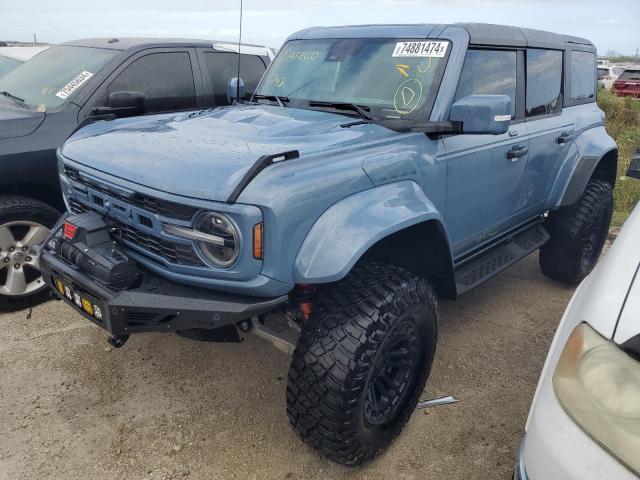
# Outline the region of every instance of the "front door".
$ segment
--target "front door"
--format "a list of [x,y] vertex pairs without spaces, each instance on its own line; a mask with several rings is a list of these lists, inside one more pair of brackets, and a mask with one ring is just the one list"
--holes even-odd
[[447,195],[445,216],[453,246],[454,256],[460,256],[491,236],[508,228],[518,220],[522,205],[522,194],[528,156],[528,135],[526,123],[522,121],[523,113],[521,80],[523,75],[523,52],[514,50],[470,49],[467,53],[454,101],[473,94],[509,95],[512,100],[512,125],[507,133],[500,135],[472,135],[462,134],[445,138],[443,142],[447,156]]

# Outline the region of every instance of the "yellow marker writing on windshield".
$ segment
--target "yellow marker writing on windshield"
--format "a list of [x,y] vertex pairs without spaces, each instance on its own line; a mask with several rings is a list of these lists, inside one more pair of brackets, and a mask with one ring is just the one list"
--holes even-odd
[[410,66],[405,64],[397,64],[395,65],[400,74],[401,74],[406,77],[409,77],[409,75],[407,71],[410,69]]

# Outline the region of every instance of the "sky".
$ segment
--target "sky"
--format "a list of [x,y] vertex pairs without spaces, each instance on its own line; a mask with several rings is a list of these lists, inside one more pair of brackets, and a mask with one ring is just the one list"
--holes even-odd
[[[325,0],[244,0],[243,42],[279,47],[290,33],[306,27],[376,23],[431,23],[486,22],[541,29],[588,38],[596,45],[600,54],[615,51],[629,55],[640,49],[640,0]],[[101,0],[66,0],[62,2],[47,0],[0,0],[0,40],[31,41],[35,32],[38,41],[56,43],[79,38],[137,36],[194,38],[237,41],[240,0]]]

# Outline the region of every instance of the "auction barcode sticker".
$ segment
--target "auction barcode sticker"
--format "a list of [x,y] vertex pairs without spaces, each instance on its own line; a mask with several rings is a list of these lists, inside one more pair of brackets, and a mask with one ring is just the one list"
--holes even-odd
[[72,80],[59,91],[55,95],[61,99],[65,99],[74,91],[78,88],[90,78],[93,76],[93,73],[87,71],[83,71]]
[[448,41],[405,41],[405,42],[397,42],[392,55],[392,57],[444,57],[448,47]]

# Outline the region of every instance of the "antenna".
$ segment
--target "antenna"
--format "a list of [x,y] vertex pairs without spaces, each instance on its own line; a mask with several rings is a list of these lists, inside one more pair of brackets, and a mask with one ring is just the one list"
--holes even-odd
[[237,77],[236,80],[236,101],[239,102],[240,80],[240,73],[241,53],[242,31],[243,2],[243,0],[240,0],[240,9],[239,28],[238,51]]

